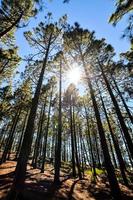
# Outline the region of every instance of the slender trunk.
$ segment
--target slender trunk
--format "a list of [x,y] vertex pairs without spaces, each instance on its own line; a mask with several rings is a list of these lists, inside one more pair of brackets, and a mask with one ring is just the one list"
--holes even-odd
[[59,184],[60,182],[60,176],[61,160],[61,144],[62,128],[62,104],[61,100],[62,92],[62,64],[60,61],[60,73],[59,88],[59,109],[58,124],[58,133],[56,142],[55,157],[55,167],[54,182],[55,184]]
[[90,163],[88,155],[85,144],[84,139],[82,139],[83,147],[86,157],[86,162],[87,160],[88,164]]
[[109,134],[107,134],[107,138],[109,142],[110,150],[111,156],[112,154],[112,158],[114,165],[115,170],[117,167],[117,163],[114,150],[113,148],[111,139]]
[[101,97],[102,104],[104,111],[107,121],[110,132],[114,145],[114,146],[116,153],[120,168],[120,169],[124,183],[125,183],[125,185],[129,186],[127,177],[126,176],[126,172],[125,174],[126,167],[122,156],[121,153],[118,142],[113,132],[109,119],[104,103],[102,97],[100,93],[100,99]]
[[85,153],[87,151],[84,151],[84,142],[82,134],[82,129],[80,123],[79,126],[79,139],[80,145],[81,155],[82,167],[83,177],[84,175],[84,170],[86,166],[86,162]]
[[101,145],[103,152],[105,164],[106,170],[107,170],[108,178],[110,185],[112,194],[114,198],[114,199],[118,200],[122,200],[121,193],[117,179],[115,173],[114,168],[112,164],[108,148],[107,144],[103,127],[101,120],[100,113],[97,104],[93,89],[89,76],[88,72],[87,67],[84,61],[84,58],[82,57],[83,64],[86,75],[88,79],[88,86],[90,90],[90,93],[93,105],[96,118],[97,122],[98,129],[101,143]]
[[19,119],[20,113],[21,115],[21,111],[22,110],[18,109],[16,114],[13,120],[13,123],[8,137],[5,147],[4,151],[2,155],[1,161],[0,162],[1,164],[6,161],[8,155],[8,159],[10,156],[10,152],[11,150],[14,137],[15,130]]
[[43,156],[41,169],[41,173],[44,173],[44,168],[46,157],[46,152],[47,144],[47,140],[49,128],[50,117],[51,107],[52,99],[53,91],[53,87],[52,85],[52,89],[50,97],[49,107],[48,112],[48,116],[46,130],[44,135],[44,139],[43,152]]
[[75,152],[74,145],[74,141],[73,130],[73,126],[72,113],[72,105],[70,105],[70,126],[71,140],[71,145],[72,159],[72,174],[74,178],[76,175],[75,163],[75,159],[74,152]]
[[101,168],[100,155],[99,154],[98,143],[96,133],[94,129],[94,134],[93,132],[95,141],[96,147],[96,151],[98,163],[98,166],[96,167]]
[[53,165],[54,158],[55,154],[54,156],[55,148],[55,123],[53,126],[53,130],[52,141],[51,154],[51,161]]
[[100,62],[99,63],[99,64],[102,74],[103,77],[107,87],[109,93],[115,108],[115,110],[117,114],[119,121],[125,137],[128,147],[132,157],[133,159],[133,145],[132,140],[127,127],[126,125],[123,117],[118,104],[114,95],[107,79],[104,73],[103,68]]
[[80,161],[83,175],[84,177],[84,164],[85,166],[84,159],[85,161],[84,156],[83,147],[81,137],[80,135],[79,140],[80,146],[79,144],[80,150],[80,154],[81,152],[80,158],[81,160]]
[[35,155],[35,163],[37,163],[37,160],[39,156],[39,149],[41,145],[39,144],[41,144],[41,140],[43,131],[43,124],[45,121],[45,111],[46,107],[47,97],[45,99],[45,104],[44,102],[42,117],[40,126],[38,138],[37,143],[37,147]]
[[2,127],[2,129],[0,135],[0,151],[3,145],[3,143],[5,140],[6,133],[8,129],[9,124],[5,125]]
[[63,141],[64,145],[63,143],[63,150],[62,159],[65,163],[66,161],[66,138],[64,138],[64,143]]
[[17,191],[19,192],[19,190],[23,188],[24,183],[26,175],[26,170],[28,159],[30,153],[33,137],[34,124],[36,113],[36,109],[37,111],[39,97],[43,80],[45,70],[47,62],[50,47],[52,35],[51,33],[49,40],[49,43],[46,52],[45,57],[43,61],[43,64],[39,78],[34,96],[34,97],[32,100],[31,108],[27,123],[26,129],[25,130],[24,137],[21,149],[18,160],[15,172],[15,177],[13,183],[12,189],[10,193],[9,194],[8,198],[11,199],[18,194]]
[[87,110],[85,104],[84,105],[86,117],[87,129],[87,133],[89,141],[90,150],[92,162],[93,170],[93,175],[95,179],[96,176],[96,165],[93,152],[92,144],[90,132],[89,122],[88,117]]
[[23,16],[24,12],[21,12],[19,17],[10,25],[12,26],[7,27],[6,30],[2,31],[0,34],[0,38],[4,36],[5,35],[10,31],[16,26],[17,26]]
[[130,163],[133,169],[133,162],[130,152],[128,148],[127,143],[124,136],[122,129],[121,128],[119,124],[119,126],[120,132],[125,146],[127,152],[130,162]]
[[132,116],[128,107],[126,103],[124,97],[123,99],[122,93],[121,93],[116,81],[115,80],[113,76],[111,76],[112,79],[116,88],[119,95],[122,101],[126,111],[129,117],[129,120],[130,118],[132,125],[133,123],[133,116]]
[[6,63],[0,68],[0,74],[4,72],[4,70],[9,62],[9,58]]
[[76,161],[78,172],[79,179],[82,179],[82,175],[80,165],[78,153],[77,146],[76,130],[75,118],[74,105],[73,106],[72,116],[73,120],[73,133],[74,137],[75,151],[75,155]]
[[23,138],[26,125],[26,124],[28,117],[28,112],[27,112],[24,119],[22,131],[20,138],[18,147],[17,148],[15,159],[16,161],[19,156],[19,154],[21,147]]
[[38,123],[37,136],[35,141],[34,150],[32,161],[32,165],[34,169],[37,167],[37,159],[36,161],[37,156],[37,152],[39,147],[38,144],[39,137],[40,133],[40,129],[42,117],[43,109],[43,105],[40,112],[40,114]]
[[0,145],[1,143],[2,142],[5,129],[5,125],[4,125],[1,130],[0,135]]
[[9,143],[8,144],[8,148],[7,157],[8,161],[10,158],[12,147],[13,145],[14,147],[13,143],[15,140],[15,133],[16,129],[19,119],[21,113],[21,109],[18,113],[18,115],[14,124],[14,125],[10,139]]
[[9,135],[9,131],[11,130],[10,125],[11,125],[10,122],[9,122],[5,130],[5,133],[3,138],[1,142],[0,149],[2,149],[2,147],[6,145]]

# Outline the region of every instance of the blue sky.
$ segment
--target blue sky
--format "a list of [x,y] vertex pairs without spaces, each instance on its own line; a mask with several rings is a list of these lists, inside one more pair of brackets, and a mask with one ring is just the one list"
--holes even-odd
[[[108,22],[109,17],[114,10],[115,8],[115,0],[72,0],[67,4],[63,4],[62,1],[64,0],[52,0],[51,2],[47,3],[44,10],[38,15],[37,19],[31,18],[28,25],[26,28],[18,30],[16,36],[17,44],[20,48],[19,52],[21,56],[28,55],[29,52],[30,54],[30,49],[23,35],[23,31],[30,30],[31,30],[31,28],[36,26],[39,22],[44,20],[44,16],[48,13],[46,12],[52,12],[53,14],[54,21],[58,20],[62,15],[67,14],[68,16],[68,22],[71,24],[75,23],[73,22],[77,22],[84,28],[88,28],[91,32],[93,29],[96,33],[96,37],[99,38],[105,38],[108,43],[112,44],[113,48],[114,47],[118,58],[118,56],[120,52],[124,52],[128,49],[129,49],[130,44],[129,43],[126,39],[121,39],[121,36],[125,27],[126,27],[126,18],[125,18],[118,23],[116,27],[114,27],[110,24]],[[23,68],[21,64],[21,69]]]

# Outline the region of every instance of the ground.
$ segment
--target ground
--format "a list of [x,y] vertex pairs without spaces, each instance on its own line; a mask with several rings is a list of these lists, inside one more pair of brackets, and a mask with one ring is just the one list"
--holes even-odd
[[[61,174],[61,183],[59,187],[58,188],[54,186],[53,185],[53,176],[54,178],[53,169],[51,165],[47,164],[44,173],[40,173],[40,169],[34,169],[29,165],[28,165],[26,182],[25,187],[23,194],[23,198],[21,199],[28,200],[34,200],[32,199],[39,200],[45,199],[48,200],[102,200],[110,200],[112,199],[110,193],[109,185],[107,181],[106,180],[105,176],[99,175],[95,184],[90,173],[86,174],[83,180],[75,179],[74,179],[67,175],[67,168],[63,168]],[[7,162],[1,165],[0,168],[0,199],[2,200],[4,199],[12,184],[16,162],[14,161],[7,161]],[[120,183],[120,187],[122,191],[123,198],[124,200],[133,199],[133,194],[132,190],[128,188],[121,184]]]

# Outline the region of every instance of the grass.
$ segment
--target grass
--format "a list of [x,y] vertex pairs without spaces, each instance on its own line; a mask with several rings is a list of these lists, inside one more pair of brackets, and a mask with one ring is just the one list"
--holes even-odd
[[[96,168],[96,174],[98,175],[105,174],[105,170],[104,169],[100,169]],[[94,174],[93,173],[93,169],[89,169],[85,171],[85,174],[90,175]]]

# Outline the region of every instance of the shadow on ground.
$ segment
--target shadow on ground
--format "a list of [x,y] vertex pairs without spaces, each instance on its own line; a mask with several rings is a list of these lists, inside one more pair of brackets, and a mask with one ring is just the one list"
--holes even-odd
[[[53,184],[53,180],[54,176],[51,169],[47,170],[43,173],[40,173],[40,170],[29,167],[27,171],[26,181],[24,189],[22,192],[20,192],[16,200],[110,200],[112,199],[108,182],[104,179],[97,179],[97,180],[96,184],[91,178],[91,176],[85,176],[84,180],[80,180],[77,178],[75,179],[70,176],[66,175],[65,173],[61,173],[61,182],[58,186]],[[8,163],[8,166],[5,164],[2,167],[0,173],[0,198],[1,200],[5,200],[7,198],[5,198],[11,187],[13,179],[15,166],[12,164],[14,166],[9,167],[12,163]],[[122,184],[121,188],[123,192],[123,200],[132,200],[133,198],[133,193],[128,189],[124,186]]]

